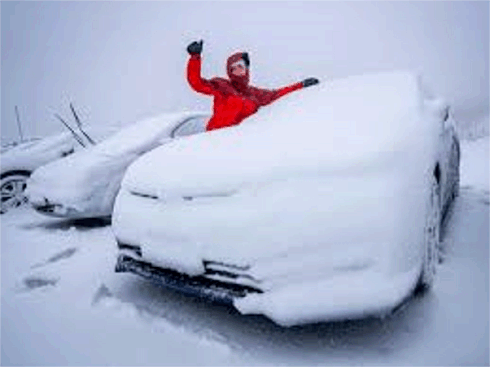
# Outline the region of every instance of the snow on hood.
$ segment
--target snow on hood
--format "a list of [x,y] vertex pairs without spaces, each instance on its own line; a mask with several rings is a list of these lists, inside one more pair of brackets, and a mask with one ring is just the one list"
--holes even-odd
[[1,173],[13,170],[25,170],[30,171],[41,165],[62,157],[62,152],[68,152],[78,144],[69,132],[59,134],[42,139],[18,145],[1,154]]
[[[31,141],[21,143],[1,153],[1,173],[13,170],[21,170],[32,171],[41,166],[65,156],[74,150],[82,150],[84,149],[75,139],[71,132],[65,131],[65,132],[42,138],[37,138]],[[98,142],[112,135],[121,129],[121,124],[103,124],[99,125],[84,126],[84,131],[94,140]],[[76,129],[77,134],[85,143],[89,147],[91,146],[85,137]]]
[[[356,76],[343,79],[323,82],[319,86],[293,93],[265,108],[238,126],[215,131],[168,144],[145,155],[132,164],[128,170],[123,183],[127,188],[153,195],[174,195],[229,194],[246,182],[255,182],[273,177],[296,175],[308,172],[320,173],[341,171],[349,167],[368,165],[399,152],[411,152],[415,146],[419,150],[424,146],[421,142],[436,126],[429,126],[420,116],[421,99],[418,77],[410,72],[392,72],[369,75]],[[158,164],[158,170],[153,169]]]
[[72,205],[79,210],[84,202],[91,201],[86,205],[101,205],[94,195],[104,196],[106,189],[117,180],[116,188],[129,164],[140,155],[166,141],[175,125],[186,118],[198,114],[194,112],[181,112],[164,114],[135,123],[121,130],[106,140],[90,148],[38,168],[30,177],[27,192],[32,197],[47,197],[51,202]]

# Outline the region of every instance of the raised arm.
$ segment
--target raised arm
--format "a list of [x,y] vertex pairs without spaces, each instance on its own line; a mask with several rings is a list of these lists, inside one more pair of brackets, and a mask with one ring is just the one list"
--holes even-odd
[[190,44],[187,48],[187,50],[190,55],[187,66],[187,79],[191,87],[197,92],[209,95],[212,95],[216,92],[212,85],[209,81],[201,77],[201,59],[202,45],[203,41],[202,40],[199,42],[194,42]]
[[272,90],[256,89],[259,102],[261,106],[267,105],[275,101],[281,97],[286,95],[294,91],[308,87],[319,83],[318,79],[314,78],[309,78],[300,82],[289,85],[278,89]]

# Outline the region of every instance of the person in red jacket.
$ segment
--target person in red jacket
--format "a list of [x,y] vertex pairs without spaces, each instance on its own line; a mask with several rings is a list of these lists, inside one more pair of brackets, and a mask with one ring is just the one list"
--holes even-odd
[[262,89],[255,87],[249,85],[249,72],[250,60],[247,52],[237,52],[230,56],[227,61],[227,72],[229,79],[217,77],[208,80],[201,77],[201,54],[203,46],[203,40],[191,42],[187,49],[190,56],[187,67],[187,79],[191,87],[196,91],[214,97],[213,114],[207,125],[207,131],[240,124],[243,120],[256,112],[260,107],[265,106],[273,102],[279,98],[291,92],[319,83],[318,79],[314,78],[308,78],[300,82],[281,88],[273,90]]

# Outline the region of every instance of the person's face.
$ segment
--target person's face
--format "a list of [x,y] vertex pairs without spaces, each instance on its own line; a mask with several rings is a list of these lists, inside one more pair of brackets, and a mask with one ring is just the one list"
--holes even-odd
[[231,73],[236,76],[244,76],[246,73],[246,67],[243,61],[242,61],[234,63],[231,67]]

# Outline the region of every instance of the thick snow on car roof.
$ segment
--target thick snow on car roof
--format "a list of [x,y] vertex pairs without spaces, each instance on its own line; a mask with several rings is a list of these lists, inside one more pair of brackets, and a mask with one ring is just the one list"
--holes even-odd
[[[137,160],[128,170],[123,185],[152,193],[163,190],[168,193],[175,190],[189,194],[216,190],[225,192],[231,187],[235,187],[245,179],[265,179],[269,176],[279,177],[284,174],[337,170],[377,161],[384,152],[397,153],[415,150],[422,155],[425,144],[424,139],[437,127],[426,123],[419,115],[420,97],[417,76],[409,72],[391,72],[357,76],[332,81],[326,80],[317,87],[304,90],[286,97],[272,105],[264,108],[237,127],[223,129],[177,141],[156,149]],[[158,171],[153,168],[158,161]]]

